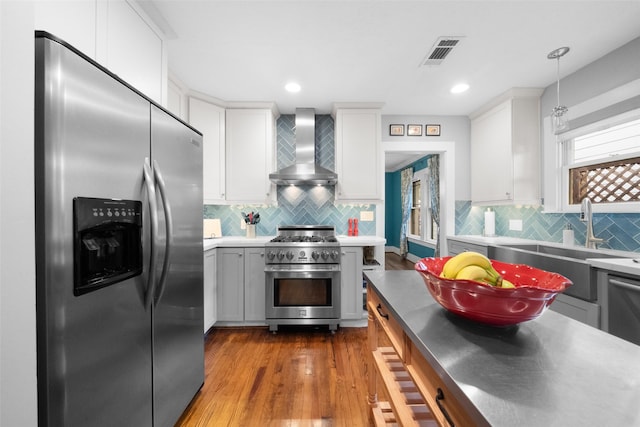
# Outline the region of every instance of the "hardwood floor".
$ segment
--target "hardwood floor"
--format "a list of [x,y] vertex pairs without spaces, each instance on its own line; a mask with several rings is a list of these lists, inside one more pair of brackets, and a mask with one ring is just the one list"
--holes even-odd
[[400,256],[394,253],[390,252],[385,252],[385,270],[414,270],[415,263],[406,259],[401,258]]
[[[324,328],[281,327],[277,334],[272,334],[265,328],[215,328],[207,335],[205,343],[205,384],[177,423],[176,427],[258,426],[287,427],[327,426],[346,427],[371,426],[367,396],[367,328],[339,328],[334,335]],[[385,261],[388,269],[413,269],[413,264],[394,254],[386,254]]]

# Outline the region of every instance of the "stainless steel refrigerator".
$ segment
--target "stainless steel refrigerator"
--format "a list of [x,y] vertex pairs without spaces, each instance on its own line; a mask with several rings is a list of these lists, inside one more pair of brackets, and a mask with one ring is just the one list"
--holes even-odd
[[140,93],[66,43],[45,32],[36,32],[35,130],[36,260],[38,395],[39,424],[43,426],[173,426],[204,382],[202,208],[202,135],[162,109]]

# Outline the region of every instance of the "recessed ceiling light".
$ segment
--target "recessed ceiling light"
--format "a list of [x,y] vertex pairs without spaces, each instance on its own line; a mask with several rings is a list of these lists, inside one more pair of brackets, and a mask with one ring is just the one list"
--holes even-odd
[[300,91],[301,90],[301,86],[298,83],[292,82],[285,84],[285,90],[286,90],[291,93],[296,93]]
[[455,84],[451,89],[450,92],[454,94],[462,93],[468,90],[469,89],[469,85],[465,83]]

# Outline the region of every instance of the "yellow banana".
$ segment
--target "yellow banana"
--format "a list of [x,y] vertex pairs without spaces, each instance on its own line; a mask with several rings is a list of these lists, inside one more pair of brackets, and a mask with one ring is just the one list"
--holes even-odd
[[509,281],[504,279],[503,279],[501,283],[500,287],[505,288],[515,288],[515,285]]
[[441,276],[445,278],[456,278],[457,273],[463,268],[470,265],[476,265],[486,269],[492,269],[491,262],[485,255],[472,251],[466,251],[454,256],[444,264]]
[[487,281],[489,278],[489,273],[483,268],[477,265],[468,265],[460,270],[457,274],[455,278],[459,280]]
[[457,278],[459,272],[466,267],[471,266],[476,266],[484,269],[487,277],[483,280],[493,286],[501,286],[502,278],[498,272],[493,267],[490,260],[485,255],[472,251],[466,251],[453,257],[446,262],[441,273],[441,277],[446,278],[453,279]]

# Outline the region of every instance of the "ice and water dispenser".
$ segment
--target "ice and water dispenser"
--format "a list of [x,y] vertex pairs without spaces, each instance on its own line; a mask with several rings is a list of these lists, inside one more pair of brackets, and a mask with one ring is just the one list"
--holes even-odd
[[133,200],[108,199],[77,197],[73,201],[74,225],[74,295],[78,296],[122,281],[142,273],[143,258],[142,243],[142,202]]

